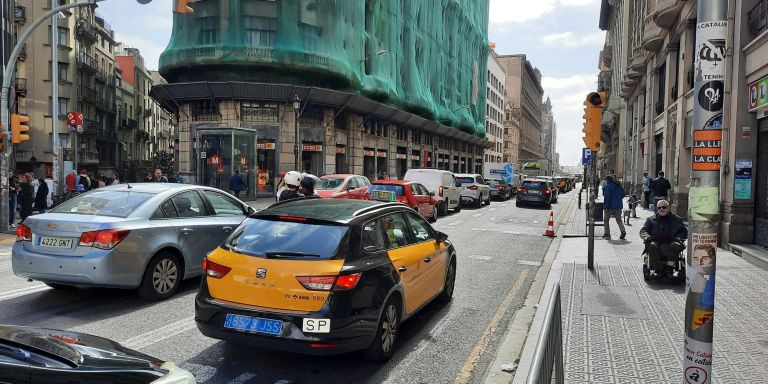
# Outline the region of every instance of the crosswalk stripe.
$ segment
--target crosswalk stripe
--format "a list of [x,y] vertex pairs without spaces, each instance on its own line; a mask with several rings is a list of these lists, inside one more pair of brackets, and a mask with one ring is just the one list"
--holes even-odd
[[172,337],[192,329],[196,327],[193,316],[190,316],[151,331],[136,336],[119,343],[131,349],[141,349]]
[[0,293],[0,301],[12,299],[26,295],[43,291],[50,289],[51,288],[45,285],[41,284],[40,285],[36,285],[18,289]]

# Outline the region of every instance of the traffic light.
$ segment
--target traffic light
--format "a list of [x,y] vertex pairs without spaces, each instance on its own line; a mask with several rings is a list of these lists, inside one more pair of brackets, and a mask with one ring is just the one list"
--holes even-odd
[[25,133],[29,131],[29,127],[27,124],[29,121],[29,117],[18,114],[11,114],[11,142],[14,144],[18,144],[24,141],[30,140],[30,136]]
[[583,138],[585,145],[594,152],[598,152],[599,150],[601,139],[602,112],[605,104],[605,92],[592,92],[587,95],[585,102],[583,104],[585,105],[583,119],[584,117],[584,127],[582,131],[585,134]]
[[196,0],[174,0],[174,12],[184,14],[190,13],[194,13],[194,9],[188,5]]

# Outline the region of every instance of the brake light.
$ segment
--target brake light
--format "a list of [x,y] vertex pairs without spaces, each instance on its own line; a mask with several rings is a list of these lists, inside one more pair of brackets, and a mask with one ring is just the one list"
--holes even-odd
[[302,217],[288,216],[279,216],[279,219],[284,220],[294,221],[298,221],[302,222],[307,221],[307,219]]
[[503,185],[498,185],[497,184],[496,189],[498,189],[500,190],[504,188]]
[[17,243],[19,241],[31,241],[31,228],[26,225],[22,224],[19,224],[16,230],[17,239]]
[[438,196],[441,197],[443,196],[443,186],[440,186],[438,190]]
[[339,291],[354,289],[361,277],[361,273],[357,273],[353,274],[336,276],[297,276],[296,278],[306,290],[323,291],[332,291],[330,290]]
[[219,279],[223,278],[231,269],[231,268],[224,266],[208,260],[207,258],[204,258],[202,266],[203,272],[206,276],[214,278]]
[[542,194],[546,194],[545,195],[551,194],[551,190],[548,188],[546,188],[542,190]]
[[471,185],[467,187],[469,190],[476,190],[479,188],[475,185]]
[[130,230],[108,229],[110,230],[91,231],[82,233],[78,245],[81,246],[92,247],[105,250],[114,248],[130,234]]
[[521,187],[518,187],[518,188],[517,192],[520,193],[527,193],[527,190]]

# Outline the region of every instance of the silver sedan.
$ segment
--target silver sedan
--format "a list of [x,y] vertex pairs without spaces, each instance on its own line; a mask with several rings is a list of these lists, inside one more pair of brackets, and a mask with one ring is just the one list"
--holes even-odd
[[28,217],[17,229],[17,239],[12,251],[13,272],[18,276],[43,282],[55,288],[79,285],[137,289],[142,297],[153,300],[165,299],[175,293],[182,280],[202,274],[202,262],[207,253],[216,248],[254,210],[235,197],[216,189],[201,186],[163,183],[117,184],[97,189],[68,200],[47,213]]

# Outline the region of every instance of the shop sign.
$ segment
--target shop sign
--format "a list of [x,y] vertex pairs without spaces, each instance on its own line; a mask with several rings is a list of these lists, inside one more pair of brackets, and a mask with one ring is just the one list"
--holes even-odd
[[240,164],[243,166],[247,166],[247,157],[244,155],[242,155],[240,159]]
[[370,156],[370,157],[374,156],[375,152],[374,150],[364,150],[363,152],[364,156]]
[[221,164],[221,160],[218,154],[215,154],[208,158],[208,164],[213,165],[217,165]]
[[749,139],[751,136],[751,127],[747,126],[745,126],[741,128],[741,135],[742,139]]
[[346,152],[346,148],[342,146],[337,146],[336,149],[336,154],[345,154]]
[[320,152],[322,151],[322,145],[303,144],[302,147],[302,149],[303,151]]
[[385,151],[378,151],[377,153],[377,157],[387,157],[387,152]]
[[722,130],[695,130],[693,134],[694,143],[693,148],[693,161],[692,170],[713,171],[720,169]]
[[768,77],[766,77],[752,83],[748,87],[749,92],[748,103],[748,109],[751,113],[761,107],[768,106]]
[[264,143],[257,143],[256,146],[257,149],[270,150],[274,150],[275,148],[275,143],[273,142],[266,142]]
[[406,154],[402,154],[398,153],[396,156],[397,159],[407,159],[407,155]]
[[420,160],[420,156],[418,155],[411,155],[411,159],[414,160]]
[[217,170],[218,175],[219,174],[223,174],[224,173],[224,169],[223,167],[219,167]]

